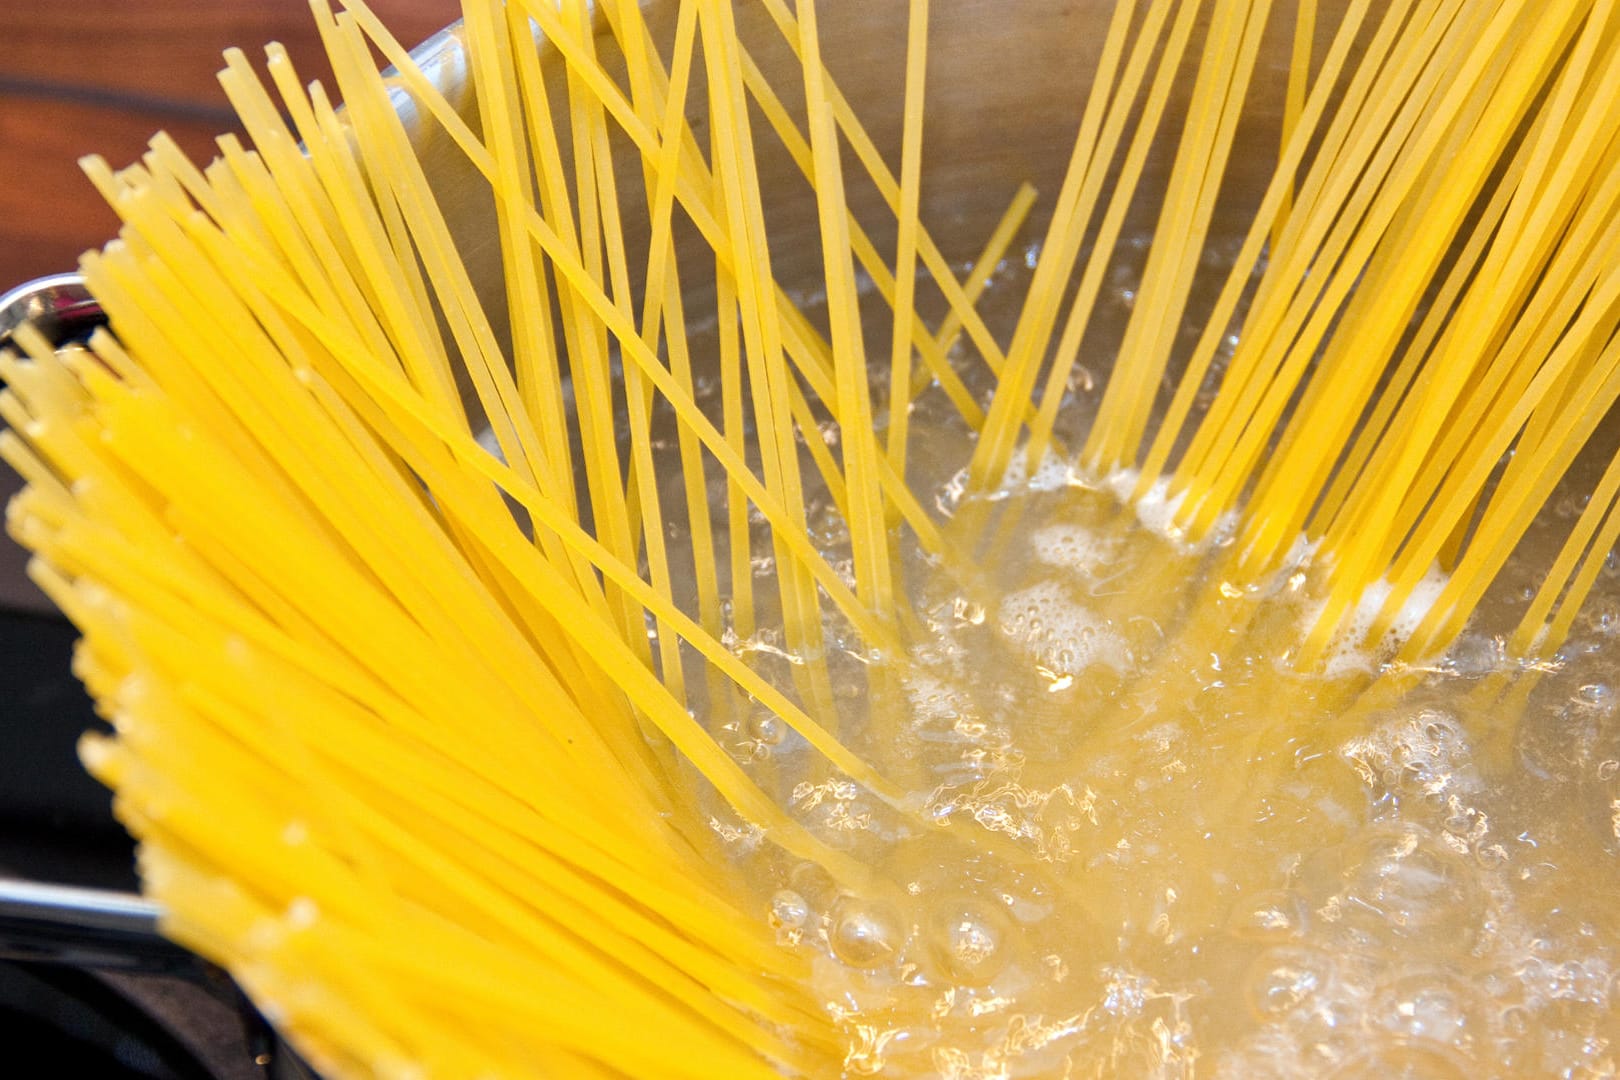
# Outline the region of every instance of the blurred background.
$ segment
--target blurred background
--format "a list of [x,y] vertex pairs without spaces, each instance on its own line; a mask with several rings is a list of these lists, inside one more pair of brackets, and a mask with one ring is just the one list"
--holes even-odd
[[[0,25],[5,27],[5,47],[0,56],[0,291],[28,278],[73,269],[80,251],[103,242],[115,232],[116,221],[78,171],[77,158],[99,152],[116,168],[139,157],[153,131],[166,130],[196,159],[210,160],[215,136],[234,127],[233,118],[215,78],[223,51],[234,44],[256,59],[267,41],[283,42],[305,80],[319,78],[331,85],[307,4],[301,0],[0,0]],[[371,5],[404,43],[415,44],[458,17],[456,0],[372,0]]]
[[[139,158],[153,132],[166,129],[200,165],[214,157],[214,138],[237,127],[215,78],[223,49],[236,45],[258,60],[267,41],[283,42],[303,78],[330,81],[308,6],[295,0],[0,0],[0,294],[35,277],[75,270],[80,253],[115,236],[118,223],[76,165],[80,156],[98,152],[116,169]],[[295,1060],[272,1051],[274,1041],[215,972],[115,972],[33,960],[31,929],[0,901],[0,1075],[85,1075],[170,1080],[299,1076]],[[113,819],[107,794],[81,770],[74,750],[78,735],[98,721],[69,667],[75,631],[51,610],[22,574],[26,556],[8,537],[0,536],[0,878],[129,890],[136,886],[130,841]],[[457,18],[457,0],[371,0],[371,5],[406,44],[418,43]],[[0,505],[17,489],[18,479],[0,462]]]

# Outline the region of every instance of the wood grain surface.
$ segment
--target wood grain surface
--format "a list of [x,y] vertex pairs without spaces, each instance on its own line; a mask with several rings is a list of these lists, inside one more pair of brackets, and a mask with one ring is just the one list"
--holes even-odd
[[[233,128],[232,115],[215,78],[223,51],[234,44],[256,58],[268,41],[283,42],[304,79],[329,78],[308,6],[299,0],[0,0],[3,47],[0,51],[0,290],[41,274],[73,269],[79,253],[110,238],[117,222],[81,174],[75,161],[85,153],[100,153],[117,167],[138,157],[153,132],[167,129],[194,157],[212,158],[212,138]],[[458,17],[456,0],[373,0],[372,6],[402,40],[414,44]]]

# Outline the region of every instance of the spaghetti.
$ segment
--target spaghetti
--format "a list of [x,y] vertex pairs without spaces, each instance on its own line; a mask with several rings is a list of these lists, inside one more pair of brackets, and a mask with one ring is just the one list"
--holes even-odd
[[[862,970],[893,952],[887,910],[908,901],[850,831],[885,830],[965,861],[1028,868],[1053,859],[1057,841],[976,803],[975,827],[954,829],[880,720],[929,676],[919,561],[960,586],[957,621],[979,627],[987,604],[1028,633],[1048,690],[1095,692],[1094,730],[1129,732],[1139,715],[1183,719],[1196,695],[1175,680],[1232,639],[1281,668],[1233,693],[1231,711],[1361,716],[1458,637],[1620,395],[1620,12],[1612,0],[1396,0],[1294,12],[1277,161],[1230,266],[1206,266],[1268,35],[1283,13],[1271,0],[1159,0],[1113,7],[1065,171],[1010,336],[979,305],[1037,199],[1022,186],[964,277],[924,219],[929,0],[908,4],[896,171],[836,84],[814,2],[761,1],[782,42],[745,41],[731,0],[680,3],[666,34],[633,2],[467,0],[460,43],[478,114],[468,121],[360,0],[313,3],[345,108],[270,47],[267,88],[234,50],[220,79],[249,136],[200,169],[160,135],[140,164],[85,169],[126,224],[82,267],[115,332],[58,352],[27,332],[0,362],[0,452],[29,482],[7,517],[41,585],[85,633],[76,667],[116,734],[86,736],[85,762],[113,788],[173,937],[222,962],[333,1075],[814,1076],[867,1060],[815,991],[791,900],[771,928],[753,919],[724,847],[770,852],[869,904],[827,919],[832,952]],[[985,591],[1028,521],[1024,493],[1057,460],[1070,486],[1118,491],[1121,504],[1045,524],[1071,562],[1135,529],[1181,545],[1137,573],[1130,596],[1100,594],[1087,632],[1059,639],[1045,585],[998,597]],[[1607,466],[1508,640],[1520,656],[1547,659],[1564,641],[1620,529],[1620,466]],[[467,251],[395,106],[405,93],[488,192],[500,264],[500,296],[478,291]],[[1066,412],[1130,223],[1147,204],[1155,224],[1095,416],[1076,433]],[[779,150],[806,180],[820,256],[813,303],[778,276],[781,241],[760,159]],[[973,440],[952,515],[930,507],[926,426],[912,416],[930,398]],[[979,978],[1001,931],[972,905],[952,910],[952,970]],[[759,749],[792,734],[812,760],[754,769],[735,738]],[[786,45],[797,83],[774,86],[761,59]],[[1269,729],[1242,734],[1242,757],[1267,761]],[[846,808],[836,829],[807,823],[822,802]],[[1238,815],[1248,795],[1229,789],[1216,802]],[[881,222],[855,193],[870,182]]]

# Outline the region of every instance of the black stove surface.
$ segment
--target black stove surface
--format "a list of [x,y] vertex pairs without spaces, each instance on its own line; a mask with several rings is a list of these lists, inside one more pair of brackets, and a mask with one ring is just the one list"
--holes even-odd
[[[0,1045],[7,1047],[8,1076],[90,1076],[122,1080],[267,1080],[311,1075],[279,1042],[228,977],[214,967],[171,947],[111,948],[90,955],[63,945],[64,935],[49,923],[13,919],[0,923]],[[105,727],[69,667],[77,632],[62,619],[21,608],[0,608],[0,818],[0,879],[130,893],[137,888],[132,841],[112,815],[110,795],[79,764],[75,745],[83,731]]]

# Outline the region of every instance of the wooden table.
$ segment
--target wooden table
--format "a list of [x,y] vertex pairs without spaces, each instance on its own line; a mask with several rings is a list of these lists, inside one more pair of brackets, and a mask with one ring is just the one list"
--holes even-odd
[[[0,290],[32,277],[74,268],[79,253],[110,238],[117,223],[75,164],[83,154],[100,153],[116,168],[137,159],[154,131],[166,130],[203,163],[211,158],[213,138],[234,128],[233,118],[215,78],[223,49],[236,44],[255,59],[266,42],[282,41],[303,76],[332,85],[307,6],[297,0],[73,0],[45,5],[35,0],[0,0],[0,24],[7,28],[0,60]],[[373,0],[373,6],[402,40],[414,44],[458,17],[456,0]]]

